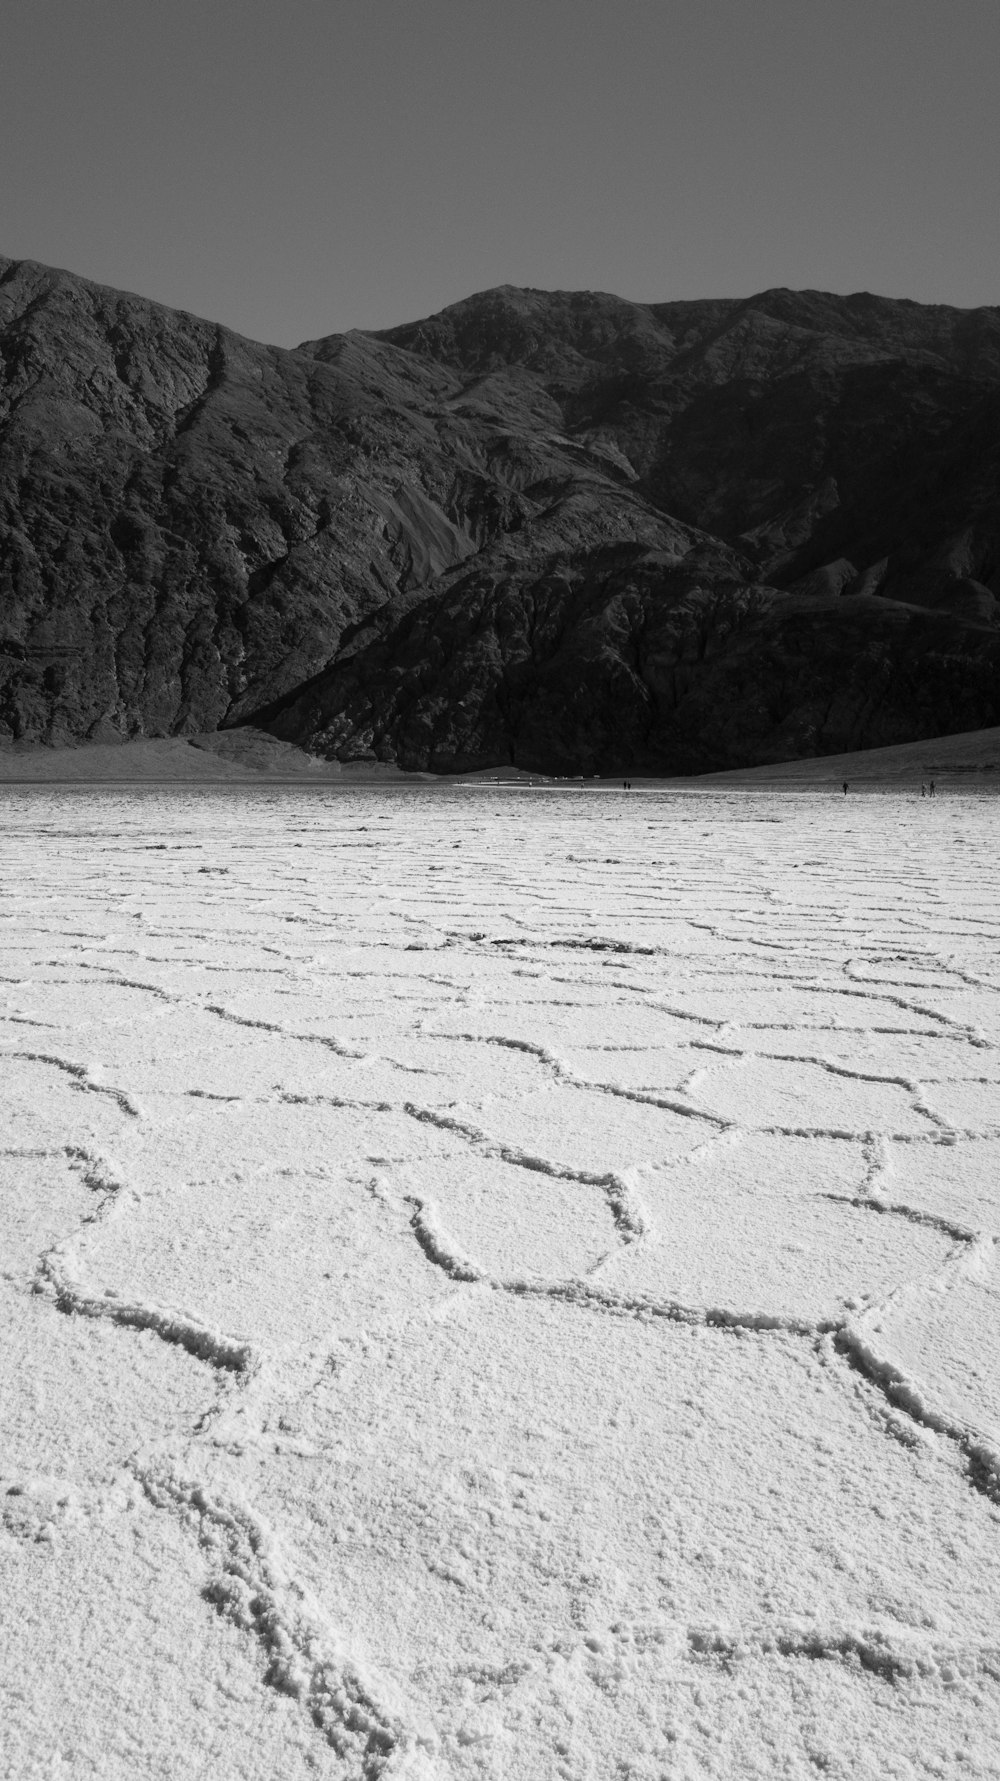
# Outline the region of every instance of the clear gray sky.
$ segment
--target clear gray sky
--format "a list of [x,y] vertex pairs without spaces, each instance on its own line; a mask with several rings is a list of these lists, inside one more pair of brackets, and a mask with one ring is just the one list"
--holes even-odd
[[225,322],[254,337],[284,344],[354,326],[375,328],[413,319],[496,283],[607,290],[641,301],[751,293],[771,285],[880,292],[966,306],[1000,302],[1000,0],[14,0],[0,35],[0,254],[39,259]]

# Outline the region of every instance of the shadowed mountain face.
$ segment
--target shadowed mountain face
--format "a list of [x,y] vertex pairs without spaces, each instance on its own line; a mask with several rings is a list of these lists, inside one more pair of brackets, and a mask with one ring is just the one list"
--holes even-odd
[[193,733],[252,722],[320,753],[442,770],[507,762],[560,771],[695,771],[894,742],[1000,722],[1000,310],[958,311],[870,297],[775,291],[750,300],[638,306],[607,295],[498,290],[473,297],[424,322],[376,335],[349,333],[286,350],[254,344],[214,325],[28,262],[0,262],[0,737],[43,741]]

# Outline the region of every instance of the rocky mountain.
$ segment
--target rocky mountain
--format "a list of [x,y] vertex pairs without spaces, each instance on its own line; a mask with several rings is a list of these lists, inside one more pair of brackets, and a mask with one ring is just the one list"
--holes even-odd
[[0,260],[0,738],[42,742],[198,733],[252,723],[320,754],[440,770],[506,763],[564,772],[706,770],[908,740],[1000,722],[1000,309],[961,311],[873,297],[771,291],[748,300],[642,305],[595,293],[487,291],[411,327],[318,339],[292,351],[256,344],[215,325],[32,263]]

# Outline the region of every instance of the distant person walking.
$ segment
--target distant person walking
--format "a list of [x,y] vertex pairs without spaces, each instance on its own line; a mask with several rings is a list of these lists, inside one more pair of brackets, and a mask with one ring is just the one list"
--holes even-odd
[[848,792],[849,788],[848,782],[844,780],[843,785],[843,794],[846,796]]
[[929,786],[929,795],[933,797],[935,794],[935,783],[932,779]]
[[926,796],[926,790],[925,785],[921,782],[921,796],[922,798]]

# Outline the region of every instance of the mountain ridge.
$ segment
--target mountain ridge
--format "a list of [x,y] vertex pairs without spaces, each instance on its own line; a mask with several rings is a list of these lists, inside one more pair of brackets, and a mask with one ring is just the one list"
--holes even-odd
[[259,344],[211,322],[31,261],[0,261],[0,738],[51,743],[193,733],[253,723],[319,753],[441,771],[508,763],[558,771],[702,771],[890,742],[1000,722],[996,669],[1000,662],[1000,311],[776,289],[748,298],[638,305],[612,295],[495,288],[398,328],[325,336],[290,349]]

